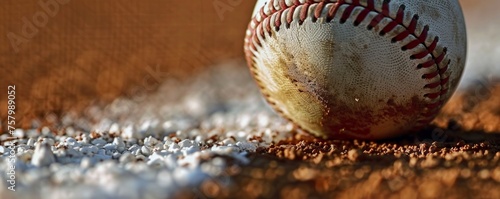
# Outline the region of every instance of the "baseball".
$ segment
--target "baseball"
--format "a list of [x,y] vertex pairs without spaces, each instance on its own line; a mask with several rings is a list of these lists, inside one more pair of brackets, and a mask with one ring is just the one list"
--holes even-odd
[[297,125],[301,129],[321,138],[344,139],[383,139],[418,130],[428,125],[451,96],[459,83],[465,64],[467,42],[464,18],[458,0],[287,0],[258,0],[246,34],[244,50],[249,67],[263,95],[274,110]]

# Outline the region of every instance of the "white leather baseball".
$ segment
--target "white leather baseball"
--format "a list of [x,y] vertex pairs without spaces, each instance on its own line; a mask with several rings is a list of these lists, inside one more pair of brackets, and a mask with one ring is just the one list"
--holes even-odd
[[422,128],[429,124],[453,93],[459,83],[464,67],[466,55],[466,34],[464,18],[458,0],[258,0],[254,13],[246,34],[245,43],[245,52],[250,69],[264,96],[275,110],[305,131],[324,138],[342,139],[347,138],[378,139],[391,137]]

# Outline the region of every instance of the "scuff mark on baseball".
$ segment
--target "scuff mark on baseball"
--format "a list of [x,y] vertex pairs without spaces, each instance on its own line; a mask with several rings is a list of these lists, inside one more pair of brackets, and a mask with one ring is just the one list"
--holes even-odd
[[444,104],[451,96],[459,83],[465,64],[467,39],[464,18],[458,0],[425,1],[403,0],[258,0],[253,16],[247,30],[244,49],[250,69],[265,98],[274,109],[284,117],[292,121],[303,130],[320,137],[338,139],[380,139],[392,137],[423,128],[431,122]]

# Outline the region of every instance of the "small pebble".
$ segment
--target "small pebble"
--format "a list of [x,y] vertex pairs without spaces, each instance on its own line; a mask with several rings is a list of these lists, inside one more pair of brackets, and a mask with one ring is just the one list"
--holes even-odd
[[180,146],[176,143],[172,143],[169,148],[168,150],[173,151],[180,149]]
[[220,154],[230,154],[234,152],[238,152],[240,150],[236,147],[228,146],[214,146],[210,149],[214,152],[216,152]]
[[86,156],[91,154],[91,152],[89,148],[91,147],[85,146],[79,149],[79,150],[82,155]]
[[118,152],[114,152],[116,153],[113,153],[112,158],[115,159],[119,159],[120,158],[122,154]]
[[21,144],[17,146],[17,154],[21,154],[27,151],[30,147],[24,144]]
[[23,129],[18,129],[20,128],[16,129],[15,129],[12,135],[13,136],[19,138],[23,138],[25,137],[25,133]]
[[97,154],[93,156],[92,159],[96,162],[101,162],[112,158],[112,157],[108,155]]
[[152,159],[154,160],[149,160],[147,163],[147,165],[157,169],[164,167],[165,163],[160,159]]
[[120,156],[119,161],[121,163],[128,163],[134,161],[135,159],[134,155],[128,152],[126,152]]
[[113,141],[113,144],[116,145],[117,149],[119,152],[123,152],[125,149],[125,144],[122,138],[120,137],[115,137]]
[[35,138],[29,138],[27,144],[28,146],[33,147],[35,146],[36,140]]
[[151,152],[148,147],[144,146],[142,146],[141,149],[141,153],[144,155],[148,156],[152,153]]
[[41,134],[45,136],[50,136],[48,137],[53,136],[52,132],[51,132],[50,128],[49,128],[45,126],[43,128],[42,126]]
[[202,143],[203,145],[205,138],[205,137],[201,135],[199,135],[195,137],[195,142],[200,143]]
[[349,150],[347,155],[348,159],[352,161],[356,161],[358,159],[362,152],[357,149],[352,149],[350,150]]
[[75,143],[76,141],[74,138],[70,137],[69,137],[65,140],[66,142],[67,143],[71,145]]
[[257,146],[255,144],[245,141],[241,142],[237,142],[236,145],[237,146],[243,150],[249,151],[251,152],[255,152],[257,148]]
[[54,155],[51,150],[49,145],[46,143],[44,144],[38,144],[35,149],[34,153],[31,160],[31,164],[32,164],[39,167],[51,166],[49,165],[55,162],[55,158]]
[[92,146],[88,147],[89,152],[93,153],[94,154],[98,153],[99,149],[95,146]]
[[134,144],[133,146],[129,147],[128,151],[133,152],[134,152],[142,147],[138,146],[140,145]]
[[72,148],[68,148],[67,150],[66,148],[66,152],[67,156],[72,157],[80,157],[82,154],[78,151]]
[[117,149],[117,145],[116,145],[112,143],[107,143],[109,144],[105,144],[103,147],[103,149],[107,150],[108,151],[113,151]]
[[98,138],[93,140],[90,142],[94,145],[95,145],[100,148],[104,146],[107,142],[103,139],[102,138]]
[[68,136],[75,137],[76,135],[76,131],[73,129],[75,128],[69,127],[65,129],[66,135]]
[[483,180],[486,180],[490,178],[490,171],[488,169],[484,169],[478,172],[478,177]]
[[87,133],[86,133],[81,136],[82,138],[82,142],[88,144],[90,144],[91,140],[90,135]]
[[109,129],[109,133],[112,134],[119,134],[120,132],[120,128],[118,124],[117,123],[113,123]]
[[227,138],[223,140],[222,143],[227,146],[232,145],[236,144],[235,143],[235,141],[231,138]]
[[193,144],[191,140],[186,139],[184,140],[180,142],[179,141],[179,146],[182,148],[191,147]]
[[144,139],[144,145],[149,146],[153,146],[157,144],[158,142],[158,140],[151,136],[150,136]]
[[106,155],[106,150],[104,149],[98,149],[98,150],[97,154],[102,155]]
[[136,138],[140,138],[140,135],[137,130],[135,130],[133,126],[128,126],[124,128],[122,132],[121,137],[125,139]]

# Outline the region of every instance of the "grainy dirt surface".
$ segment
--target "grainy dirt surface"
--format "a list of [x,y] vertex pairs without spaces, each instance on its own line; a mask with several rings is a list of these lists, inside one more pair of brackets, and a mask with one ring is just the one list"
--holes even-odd
[[[171,83],[163,85],[158,92],[140,99],[119,99],[106,106],[97,105],[83,113],[60,117],[53,115],[33,123],[37,127],[29,132],[48,138],[46,134],[52,132],[59,140],[72,135],[79,142],[87,131],[93,142],[101,137],[123,137],[126,143],[145,143],[149,138],[132,139],[124,133],[128,130],[116,131],[109,127],[110,121],[119,125],[132,124],[139,126],[150,125],[153,131],[150,135],[158,140],[167,140],[171,144],[190,139],[202,151],[214,151],[214,147],[234,147],[230,144],[240,140],[251,144],[255,148],[237,149],[239,156],[244,156],[244,162],[232,155],[194,156],[201,158],[194,164],[203,169],[204,162],[211,164],[216,159],[223,164],[222,170],[211,176],[193,173],[177,179],[188,181],[195,178],[203,178],[201,182],[187,185],[177,184],[175,189],[165,198],[392,198],[500,198],[500,84],[497,79],[481,80],[482,84],[471,84],[470,88],[460,90],[445,107],[434,122],[420,132],[388,140],[373,141],[353,140],[322,140],[303,133],[276,115],[265,106],[242,61],[228,64],[233,69],[221,67],[184,84]],[[86,169],[80,155],[70,156],[58,153],[56,160],[61,169],[79,171],[83,173],[72,186],[83,186],[94,181],[85,180],[85,172],[99,171],[103,168],[114,170],[104,165],[116,165],[120,172],[135,164],[154,169],[150,164],[153,157],[147,152],[131,152],[137,155],[131,165],[123,167],[115,164],[123,164],[119,154],[106,161],[97,159],[94,166]],[[127,174],[127,183],[123,185],[109,176],[99,181],[112,181],[95,188],[97,194],[116,186],[131,186],[127,189],[140,189],[143,179],[137,174],[136,178]],[[18,171],[23,177],[18,180],[30,180],[29,176],[44,171],[44,167],[33,167],[35,155],[28,153],[34,147],[27,147],[18,160],[27,160],[25,169]],[[74,187],[62,186],[56,170],[54,176],[45,174],[45,180],[52,183],[43,186],[58,193],[71,192]],[[36,194],[39,189],[33,184],[20,185],[24,193]],[[6,198],[26,198],[30,194],[16,197],[10,191]],[[83,154],[83,158],[95,159],[98,155]],[[75,159],[76,164],[61,161],[66,158]],[[52,143],[59,148],[65,141]],[[68,127],[78,130],[69,135]],[[178,168],[189,167],[179,163]],[[3,140],[3,144],[12,141],[17,140]],[[186,157],[180,154],[178,161]],[[136,130],[145,133],[151,130]],[[25,139],[17,143],[26,143],[26,134]],[[131,187],[132,181],[138,185]],[[177,116],[186,119],[176,120]],[[240,123],[246,127],[239,128]]]
[[[250,164],[237,169],[237,172],[227,171],[233,183],[230,189],[221,189],[217,180],[210,180],[202,184],[202,189],[206,194],[224,198],[231,198],[235,196],[246,198],[417,198],[500,198],[500,97],[500,86],[498,82],[484,87],[489,93],[485,96],[479,97],[474,93],[479,87],[473,87],[466,91],[459,92],[445,108],[432,125],[416,134],[383,141],[363,141],[359,140],[343,141],[321,140],[298,132],[292,137],[274,144],[267,148],[262,148],[250,156],[252,160]],[[470,102],[473,97],[481,101]]]

